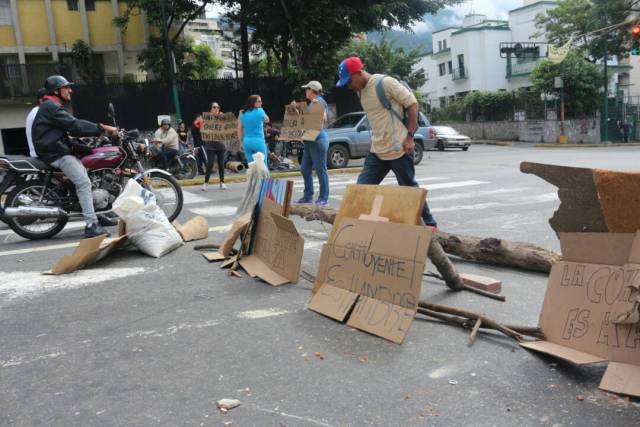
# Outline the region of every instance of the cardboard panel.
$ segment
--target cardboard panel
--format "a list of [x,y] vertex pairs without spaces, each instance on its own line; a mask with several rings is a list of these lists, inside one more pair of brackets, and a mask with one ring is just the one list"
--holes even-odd
[[560,205],[549,222],[555,232],[609,232],[598,198],[598,194],[591,169],[523,162],[520,166],[521,172],[534,174],[557,187]]
[[261,259],[255,256],[251,256],[240,259],[239,263],[251,277],[258,277],[273,286],[279,286],[290,282],[289,280],[270,269],[268,265],[264,263]]
[[278,139],[283,140],[314,141],[321,131],[324,121],[324,111],[323,106],[319,103],[312,104],[311,111],[307,111],[307,106],[305,102],[298,102],[295,106],[289,105],[285,105],[285,113],[280,135]]
[[208,237],[208,223],[205,217],[201,216],[196,216],[188,221],[184,225],[177,221],[177,220],[172,223],[182,238],[184,242],[205,239]]
[[554,356],[572,363],[580,365],[602,362],[606,361],[606,358],[599,357],[594,355],[576,350],[546,341],[534,341],[536,342],[519,343],[522,347],[539,352]]
[[415,316],[416,310],[407,308],[377,299],[361,296],[358,300],[352,314],[349,318],[347,325],[387,339],[398,344],[402,343],[408,331]]
[[599,202],[609,231],[615,233],[634,233],[640,229],[640,196],[640,173],[632,173],[601,170],[593,170],[593,175],[599,198]]
[[559,233],[563,261],[573,261],[596,264],[624,265],[628,260],[635,236],[634,234],[594,233],[583,233]]
[[247,213],[234,222],[231,229],[227,234],[223,242],[220,247],[219,252],[225,256],[229,256],[236,242],[240,237],[242,233],[247,227],[250,224],[252,215],[251,213]]
[[320,290],[311,300],[308,305],[309,309],[325,315],[338,321],[343,322],[346,318],[358,298],[358,294],[347,290],[330,285],[324,285]]
[[339,210],[336,216],[330,239],[334,236],[336,225],[340,224],[343,218],[358,218],[363,214],[369,214],[372,209],[376,196],[384,196],[379,213],[381,217],[389,218],[390,222],[395,223],[416,225],[421,224],[421,214],[425,202],[426,190],[414,187],[362,185],[348,185]]
[[203,120],[201,128],[202,141],[234,141],[238,139],[237,130],[237,120],[233,112],[229,112],[216,115],[209,112],[202,112]]
[[640,366],[636,366],[622,363],[610,362],[598,388],[611,392],[636,396],[640,396]]
[[216,251],[217,252],[210,252],[201,254],[210,262],[219,261],[223,261],[227,258],[226,257],[220,253]]

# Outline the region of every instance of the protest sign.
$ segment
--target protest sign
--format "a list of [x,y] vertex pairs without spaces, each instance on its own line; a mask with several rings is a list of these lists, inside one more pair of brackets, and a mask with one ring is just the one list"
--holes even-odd
[[321,131],[324,121],[324,109],[321,103],[318,102],[311,104],[311,110],[307,112],[307,105],[303,102],[299,102],[294,106],[289,104],[285,106],[285,113],[280,135],[277,139],[286,141],[293,140],[300,141],[304,140],[311,141],[315,140]]
[[219,141],[226,142],[235,141],[238,139],[237,128],[237,119],[233,112],[222,113],[217,115],[207,112],[202,113],[203,119],[201,130],[202,141]]

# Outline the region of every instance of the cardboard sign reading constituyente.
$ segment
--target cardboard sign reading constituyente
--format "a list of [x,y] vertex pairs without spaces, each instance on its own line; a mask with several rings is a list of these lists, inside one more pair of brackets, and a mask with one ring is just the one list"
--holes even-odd
[[300,141],[304,140],[311,141],[315,140],[321,131],[324,120],[324,108],[320,102],[313,103],[310,111],[308,113],[306,103],[302,102],[297,102],[296,106],[290,105],[285,105],[285,114],[279,140],[296,140]]
[[224,142],[229,141],[234,141],[238,139],[237,132],[237,119],[233,112],[222,113],[217,115],[215,115],[209,112],[202,113],[203,119],[201,129],[202,141],[220,141]]
[[323,247],[317,279],[321,285],[310,301],[308,308],[342,322],[348,317],[347,325],[398,343],[403,341],[415,316],[421,291],[422,279],[432,232],[430,227],[344,218],[327,244]]

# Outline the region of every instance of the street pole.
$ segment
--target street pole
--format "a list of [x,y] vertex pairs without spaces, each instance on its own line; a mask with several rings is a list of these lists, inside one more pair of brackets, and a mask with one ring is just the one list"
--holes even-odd
[[238,65],[237,50],[235,49],[233,49],[234,63],[235,70],[236,82],[237,83],[239,77],[238,70]]
[[564,60],[561,64],[561,76],[560,99],[560,133],[559,144],[565,144],[567,139],[565,133],[565,114],[564,91]]
[[608,63],[608,52],[607,33],[605,33],[604,38],[604,87],[603,98],[602,121],[601,138],[602,142],[608,142],[609,138],[608,131],[608,69],[607,71]]
[[174,64],[175,60],[170,48],[166,16],[166,0],[160,0],[161,7],[163,40],[164,42],[165,57],[167,68],[171,82],[172,96],[174,104],[176,116],[176,120],[182,120],[176,80]]

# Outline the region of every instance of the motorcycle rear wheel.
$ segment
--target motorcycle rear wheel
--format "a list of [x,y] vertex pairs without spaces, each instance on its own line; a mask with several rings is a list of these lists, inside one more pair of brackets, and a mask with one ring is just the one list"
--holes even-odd
[[192,158],[181,159],[182,163],[182,167],[180,173],[182,179],[192,179],[196,177],[198,170],[198,166],[196,160]]
[[[64,229],[68,221],[68,217],[62,217],[58,218],[5,218],[6,222],[12,230],[22,237],[32,240],[37,240],[49,238],[57,234]],[[18,199],[22,195],[28,196],[32,198],[39,198],[43,191],[44,183],[39,180],[35,180],[17,184],[8,195],[5,202],[5,208],[10,207],[18,207],[24,204]],[[45,196],[43,199],[43,205],[46,205],[47,200]],[[48,189],[47,194],[53,190]]]

